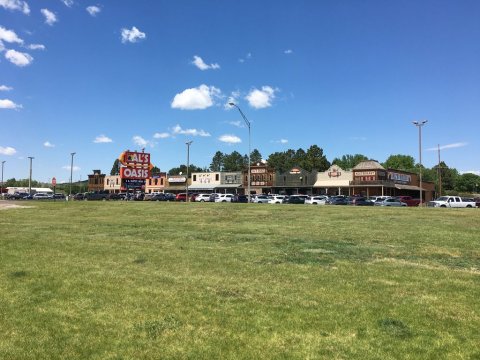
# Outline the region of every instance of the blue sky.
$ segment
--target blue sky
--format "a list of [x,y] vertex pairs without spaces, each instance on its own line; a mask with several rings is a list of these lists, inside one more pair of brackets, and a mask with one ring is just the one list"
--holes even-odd
[[252,149],[257,147],[264,157],[274,152],[319,145],[330,162],[339,155],[360,153],[383,162],[392,154],[412,155],[418,162],[418,131],[411,121],[427,119],[422,135],[424,165],[430,167],[436,164],[439,155],[434,150],[440,144],[442,160],[459,171],[480,173],[480,65],[480,1],[440,1],[356,1],[274,1],[192,0],[160,1],[0,0],[0,160],[6,160],[4,178],[27,178],[29,170],[28,156],[33,156],[33,178],[42,181],[68,181],[70,174],[70,153],[75,151],[73,180],[84,179],[94,168],[109,173],[113,162],[122,151],[144,149],[152,154],[152,162],[164,172],[186,162],[186,141],[193,140],[190,150],[190,163],[207,168],[215,152],[248,152],[248,132],[238,111],[224,106],[231,100],[238,104],[252,124]]

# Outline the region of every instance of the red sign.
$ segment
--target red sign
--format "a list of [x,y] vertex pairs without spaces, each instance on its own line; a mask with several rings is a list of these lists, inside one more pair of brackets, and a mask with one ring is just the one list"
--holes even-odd
[[150,177],[150,171],[151,170],[142,168],[126,167],[122,167],[120,170],[120,177],[123,179],[146,179]]
[[52,185],[55,186],[56,186],[56,182],[57,184],[56,179],[54,176],[52,179]]
[[150,163],[150,155],[149,153],[137,152],[133,152],[127,151],[121,154],[120,160],[123,165],[136,165],[134,166],[143,165],[147,165],[147,167]]

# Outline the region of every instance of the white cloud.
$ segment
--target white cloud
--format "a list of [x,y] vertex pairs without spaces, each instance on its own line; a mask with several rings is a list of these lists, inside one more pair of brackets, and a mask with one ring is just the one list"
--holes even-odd
[[125,29],[127,28],[122,28],[121,31],[122,43],[130,42],[131,43],[135,43],[142,39],[146,38],[146,34],[142,32],[134,26],[133,26],[131,30]]
[[66,165],[61,168],[69,171],[71,171],[71,168],[73,172],[81,171],[80,170],[82,169],[78,166],[76,166],[74,165],[72,169],[70,165]]
[[54,148],[56,146],[48,141],[45,141],[43,144],[44,147],[50,148]]
[[0,154],[4,155],[8,155],[9,156],[13,155],[17,152],[16,149],[7,146],[7,147],[0,146]]
[[169,133],[163,132],[165,133],[156,133],[152,136],[156,139],[160,139],[169,138],[171,135]]
[[231,121],[227,123],[229,124],[236,127],[240,128],[244,128],[245,126],[244,122],[240,121],[242,120],[239,120],[235,121]]
[[460,174],[464,174],[469,173],[480,176],[480,170],[468,170],[466,171],[459,171]]
[[288,49],[283,52],[286,54],[291,54],[294,52],[292,51],[294,50]]
[[40,44],[31,44],[27,46],[28,49],[33,50],[45,50],[46,47],[44,45]]
[[1,26],[0,27],[0,42],[4,41],[10,43],[14,43],[23,44],[24,41],[20,38],[18,36],[13,30],[9,30]]
[[86,10],[90,15],[94,17],[99,13],[101,12],[101,8],[97,6],[88,6],[86,9]]
[[14,102],[8,99],[0,99],[0,109],[18,109],[22,108],[22,105],[14,103]]
[[93,142],[96,143],[110,143],[114,141],[110,138],[104,135],[100,135],[96,137]]
[[282,144],[287,144],[288,142],[288,140],[286,139],[281,139],[278,141]]
[[252,54],[251,53],[247,53],[244,60],[244,58],[240,58],[237,60],[241,63],[243,63],[247,60],[250,60],[252,58]]
[[194,59],[192,62],[196,67],[203,71],[203,70],[214,69],[219,69],[220,67],[221,66],[217,63],[209,64],[211,65],[206,64],[200,56],[194,55]]
[[27,53],[17,52],[19,51],[13,50],[8,50],[5,54],[5,58],[17,66],[22,67],[30,65],[33,60],[33,57]]
[[0,0],[0,6],[8,10],[16,10],[21,11],[25,14],[28,15],[30,12],[29,6],[28,6],[27,2],[20,0]]
[[12,87],[9,87],[5,85],[0,85],[0,91],[9,91],[13,89]]
[[177,124],[172,130],[172,133],[175,135],[179,134],[183,135],[194,136],[207,137],[211,136],[209,133],[203,130],[191,129],[182,129],[180,125]]
[[[439,146],[440,150],[455,148],[463,147],[468,145],[468,143],[464,142],[460,142],[458,143],[454,143],[446,145]],[[438,147],[434,147],[426,149],[426,151],[438,151]]]
[[250,106],[256,109],[266,108],[272,106],[272,102],[275,97],[275,89],[269,86],[263,86],[261,90],[257,89],[251,90],[249,94],[244,98],[249,102]]
[[74,3],[74,1],[72,0],[60,0],[66,5],[64,6],[71,7]]
[[224,105],[224,109],[227,110],[231,110],[233,107],[229,104],[231,103],[235,103],[239,102],[236,100],[241,96],[240,91],[233,91],[229,97]]
[[152,142],[147,140],[140,136],[136,135],[137,136],[133,136],[132,140],[134,143],[134,144],[139,146],[143,148],[147,146],[154,147],[154,145]]
[[41,13],[44,15],[45,19],[45,23],[51,26],[53,26],[54,23],[58,21],[56,14],[49,10],[45,8],[46,9],[41,9]]
[[214,105],[214,97],[221,97],[221,91],[213,86],[208,86],[203,84],[196,88],[185,89],[182,93],[176,94],[171,104],[171,107],[183,110],[192,110],[205,109]]
[[221,136],[218,138],[219,141],[231,144],[241,143],[242,142],[240,138],[234,135],[230,135],[226,134]]

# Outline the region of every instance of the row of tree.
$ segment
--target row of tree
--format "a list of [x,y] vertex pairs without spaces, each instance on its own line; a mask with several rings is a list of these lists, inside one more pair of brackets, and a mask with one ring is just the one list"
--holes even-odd
[[[369,160],[367,156],[360,154],[348,154],[335,159],[330,163],[324,154],[323,149],[316,145],[312,145],[306,151],[301,148],[297,150],[289,149],[282,152],[276,152],[268,156],[266,162],[278,172],[285,172],[294,167],[300,167],[308,171],[326,171],[333,163],[345,170],[351,170],[362,161]],[[442,193],[448,192],[475,193],[480,189],[480,176],[469,173],[461,174],[454,168],[449,168],[446,163],[442,162],[431,168],[421,167],[423,180],[434,182],[439,186],[441,178]],[[248,165],[248,155],[243,155],[236,151],[229,154],[218,151],[214,154],[209,168],[201,168],[192,164],[189,168],[189,173],[207,171],[243,171]],[[396,154],[388,157],[386,161],[380,164],[387,169],[393,169],[406,171],[418,174],[420,170],[420,166],[413,157],[408,155]],[[251,164],[261,163],[263,158],[257,148],[250,153]],[[186,173],[186,165],[181,165],[167,171],[170,175],[182,173]]]

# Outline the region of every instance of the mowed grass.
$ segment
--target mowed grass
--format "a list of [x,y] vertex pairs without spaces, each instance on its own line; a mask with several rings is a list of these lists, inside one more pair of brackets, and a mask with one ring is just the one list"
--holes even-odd
[[0,359],[451,359],[480,359],[480,209],[359,208],[353,207],[251,204],[188,204],[136,202],[27,202],[35,208],[0,211]]

